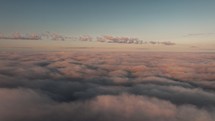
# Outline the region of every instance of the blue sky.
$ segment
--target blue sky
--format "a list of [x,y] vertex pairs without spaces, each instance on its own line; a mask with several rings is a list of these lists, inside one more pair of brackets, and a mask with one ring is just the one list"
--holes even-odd
[[[61,33],[67,35],[77,36],[84,35],[89,35],[96,36],[105,35],[122,36],[137,37],[146,40],[154,40],[163,41],[165,40],[179,42],[185,42],[190,41],[194,43],[197,42],[214,43],[214,34],[207,34],[215,32],[215,13],[214,15],[215,7],[215,0],[0,0],[0,14],[1,18],[0,23],[0,32],[5,33],[22,32],[20,33],[34,32],[38,33],[48,31]],[[187,38],[186,34],[193,34]]]

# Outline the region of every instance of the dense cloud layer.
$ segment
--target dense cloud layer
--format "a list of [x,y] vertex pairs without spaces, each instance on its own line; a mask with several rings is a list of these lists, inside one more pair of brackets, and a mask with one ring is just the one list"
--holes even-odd
[[22,52],[0,52],[0,121],[21,121],[25,120],[36,121],[66,121],[70,120],[81,121],[91,120],[100,121],[138,121],[142,120],[153,121],[215,121],[215,55],[212,53],[164,53],[130,52],[114,52],[79,51],[78,50],[71,52],[50,52],[38,53]]

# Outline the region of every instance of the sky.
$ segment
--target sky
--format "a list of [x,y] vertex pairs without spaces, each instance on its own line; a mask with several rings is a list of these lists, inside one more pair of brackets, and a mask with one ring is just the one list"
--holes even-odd
[[[117,37],[124,37],[137,38],[146,41],[170,41],[180,45],[186,44],[192,47],[197,47],[201,46],[205,49],[212,49],[215,45],[215,27],[214,23],[215,19],[215,1],[213,0],[170,0],[95,0],[35,0],[0,0],[0,14],[1,18],[0,23],[0,33],[8,36],[12,33],[18,32],[21,33],[34,33],[55,32],[67,36],[79,37],[83,35],[88,35],[94,37],[94,38],[106,35]],[[0,43],[3,46],[15,45],[13,41],[1,40]],[[60,44],[54,42],[36,42],[40,45],[48,44],[49,46]],[[99,43],[84,43],[88,46],[99,46]],[[16,43],[24,46],[26,45],[26,41],[19,40],[21,41]],[[60,43],[61,46],[68,45],[68,42]],[[28,45],[34,45],[32,41]],[[76,41],[71,43],[77,43]]]

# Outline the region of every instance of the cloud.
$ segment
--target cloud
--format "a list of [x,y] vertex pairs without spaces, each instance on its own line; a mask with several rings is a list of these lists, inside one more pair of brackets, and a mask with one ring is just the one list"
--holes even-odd
[[[164,120],[169,121],[189,121],[191,120],[196,121],[200,120],[209,121],[213,121],[214,117],[214,112],[210,112],[203,109],[199,109],[195,107],[190,105],[182,106],[177,106],[167,101],[162,100],[143,96],[138,96],[126,94],[115,96],[108,95],[100,96],[94,98],[87,101],[72,102],[66,103],[56,103],[49,99],[45,96],[38,93],[34,91],[25,89],[17,89],[13,90],[1,89],[0,91],[0,95],[2,98],[0,101],[0,109],[1,115],[0,119],[7,121],[13,120],[18,121],[25,120],[40,121],[38,120],[54,121],[63,120],[61,121],[72,120],[82,121],[86,120],[107,121],[113,121],[120,120],[131,121],[129,120],[137,121],[142,120],[155,121],[153,120],[162,121]],[[11,107],[14,110],[10,110]]]
[[97,42],[102,42],[113,43],[117,43],[132,44],[151,44],[155,45],[155,44],[170,45],[175,45],[175,43],[168,41],[161,42],[157,41],[144,41],[137,38],[127,37],[117,37],[109,35],[105,35],[101,37],[98,37],[96,38]]
[[41,40],[42,39],[40,35],[36,33],[20,34],[22,33],[16,32],[15,33],[11,34],[13,35],[7,36],[3,34],[0,34],[0,39],[7,39],[22,40]]
[[88,120],[103,121],[128,120],[137,121],[142,120],[155,121],[196,121],[200,120],[209,121],[213,121],[215,112],[215,85],[214,87],[215,72],[213,68],[215,56],[210,53],[156,53],[146,52],[142,53],[138,52],[116,52],[114,53],[106,51],[81,51],[75,50],[71,52],[4,52],[0,52],[0,120],[5,121],[19,121],[23,120],[40,121],[56,121],[60,120],[63,121],[72,120],[81,121]]
[[175,43],[168,41],[164,42],[161,42],[161,44],[166,45],[175,45]]
[[82,35],[84,36],[80,36],[79,39],[81,41],[92,41],[93,39],[94,38],[89,35]]
[[143,41],[138,39],[139,38],[125,37],[116,37],[109,35],[105,35],[96,39],[98,40],[96,41],[102,42],[115,43],[119,43],[134,44],[142,44]]
[[146,43],[148,43],[154,45],[158,44],[170,46],[171,45],[175,45],[176,43],[168,41],[158,42],[160,41],[150,41]]
[[46,32],[41,34],[41,38],[43,39],[45,39],[43,38],[48,39],[56,41],[60,41],[58,40],[63,41],[67,38],[67,37],[58,33],[54,32],[47,32],[49,31]]
[[175,43],[168,41],[162,41],[164,42],[156,41],[144,41],[138,38],[134,37],[127,37],[123,36],[119,37],[110,35],[99,36],[95,37],[88,35],[82,35],[78,37],[75,37],[63,35],[55,32],[47,32],[49,31],[40,34],[34,33],[28,34],[30,33],[24,34],[22,34],[18,32],[16,32],[11,35],[7,36],[2,33],[0,33],[0,39],[5,39],[22,40],[46,40],[61,41],[69,40],[76,41],[94,42],[111,43],[131,44],[150,44],[157,45],[155,44],[170,45],[175,45]]
[[213,32],[209,33],[193,33],[185,35],[185,37],[189,37],[198,36],[204,36],[215,35],[215,33],[211,33]]

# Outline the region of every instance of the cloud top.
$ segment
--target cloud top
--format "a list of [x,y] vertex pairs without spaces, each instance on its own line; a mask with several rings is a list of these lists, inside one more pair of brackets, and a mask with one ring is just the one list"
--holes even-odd
[[5,121],[20,121],[24,120],[39,121],[66,121],[70,120],[83,121],[89,120],[102,121],[116,121],[120,120],[129,121],[138,121],[142,120],[153,121],[200,121],[215,121],[215,72],[213,68],[215,55],[210,53],[163,53],[119,52],[111,53],[113,52],[80,51],[76,50],[71,52],[38,52],[34,53],[28,52],[0,52],[0,120]]

